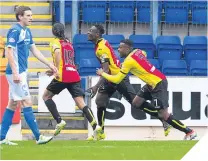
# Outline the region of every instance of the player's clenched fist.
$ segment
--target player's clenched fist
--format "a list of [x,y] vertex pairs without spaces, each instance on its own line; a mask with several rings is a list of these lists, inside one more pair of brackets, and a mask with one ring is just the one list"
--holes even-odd
[[96,70],[97,75],[101,76],[103,72],[103,69],[101,68]]

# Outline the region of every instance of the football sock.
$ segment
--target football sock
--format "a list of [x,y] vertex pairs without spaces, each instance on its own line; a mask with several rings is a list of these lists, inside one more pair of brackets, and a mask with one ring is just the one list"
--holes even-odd
[[187,134],[188,132],[189,134],[192,130],[184,125],[183,123],[178,120],[177,120],[173,117],[174,116],[170,114],[169,118],[166,120],[167,123],[171,125],[175,128]]
[[7,108],[6,109],[3,116],[2,121],[0,132],[0,140],[4,140],[6,137],[7,133],[9,129],[12,124],[12,120],[14,115],[14,111],[11,110]]
[[98,123],[100,127],[102,127],[103,132],[104,130],[104,125],[105,119],[106,107],[98,107],[97,109],[97,113]]
[[62,119],[58,111],[55,103],[52,99],[49,99],[45,101],[45,104],[52,115],[54,119],[55,119],[58,124],[60,123]]
[[83,109],[83,113],[84,113],[87,119],[91,125],[94,131],[96,129],[97,123],[94,117],[93,113],[89,107],[87,106],[86,105]]
[[23,111],[25,119],[25,120],[32,131],[37,141],[39,140],[40,133],[39,130],[37,123],[37,122],[33,113],[32,108],[33,107],[25,107],[24,109],[23,107]]

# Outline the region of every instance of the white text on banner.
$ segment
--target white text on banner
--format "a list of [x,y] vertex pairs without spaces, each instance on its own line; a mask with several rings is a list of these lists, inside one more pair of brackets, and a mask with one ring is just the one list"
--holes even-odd
[[[75,113],[75,103],[72,97],[68,91],[69,90],[65,89],[58,95],[55,95],[53,99],[56,104],[57,108],[59,112],[68,113]],[[38,108],[38,112],[49,112],[42,98],[44,92],[46,88],[49,84],[53,78],[43,75],[45,76],[40,75],[39,78],[39,93]]]
[[[208,78],[190,77],[168,77],[169,104],[169,112],[173,113],[176,118],[182,121],[188,126],[208,126],[208,116],[207,112],[208,106],[208,100],[207,96],[208,90],[207,91]],[[133,108],[126,100],[118,94],[114,94],[110,100],[110,103],[107,109],[105,125],[108,126],[162,126],[160,121],[150,117],[149,115],[144,113],[138,109]],[[137,92],[145,83],[139,79],[131,75],[130,80],[131,84],[133,85]],[[98,113],[97,112],[95,101],[95,96],[91,101],[91,107],[94,113]],[[91,86],[95,85],[99,78],[100,77],[92,77]]]

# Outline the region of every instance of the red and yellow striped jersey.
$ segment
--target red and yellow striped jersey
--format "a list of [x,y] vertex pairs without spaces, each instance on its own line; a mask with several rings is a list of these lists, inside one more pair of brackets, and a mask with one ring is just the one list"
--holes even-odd
[[72,44],[68,41],[61,40],[57,38],[53,38],[55,39],[50,43],[50,47],[53,59],[54,64],[56,65],[55,62],[55,51],[56,49],[60,49],[61,53],[61,58],[60,60],[58,69],[60,78],[58,79],[57,80],[61,82],[69,83],[76,82],[80,81],[80,77],[75,65],[74,60],[74,50]]
[[98,41],[98,42],[95,49],[96,57],[97,57],[101,64],[105,62],[109,62],[109,66],[110,74],[114,75],[118,73],[120,70],[120,62],[118,58],[116,56],[113,49],[107,40],[106,40],[102,38]]
[[161,81],[166,79],[166,76],[157,69],[152,64],[151,65],[147,59],[144,51],[137,49],[136,49],[130,53],[125,59],[123,63],[120,71],[117,75],[113,76],[109,75],[108,74],[103,72],[102,75],[105,78],[111,82],[119,84],[117,83],[119,83],[123,80],[130,71],[131,73],[139,78],[147,84],[151,86],[153,88]]
[[122,65],[121,72],[125,73],[126,74],[130,72],[134,75],[141,79],[142,80],[146,83],[154,88],[157,84],[158,83],[162,80],[166,79],[165,75],[162,73],[151,64],[150,64],[145,55],[144,55],[142,50],[137,49],[128,55],[128,56],[124,61],[124,62]]

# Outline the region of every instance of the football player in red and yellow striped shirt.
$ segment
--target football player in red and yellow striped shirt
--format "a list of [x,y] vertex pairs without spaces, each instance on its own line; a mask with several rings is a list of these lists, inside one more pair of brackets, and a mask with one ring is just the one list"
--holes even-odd
[[[51,113],[53,117],[57,122],[56,129],[54,134],[55,136],[59,134],[61,130],[65,127],[66,123],[61,117],[57,109],[55,102],[52,100],[53,96],[59,94],[62,90],[66,89],[69,91],[77,105],[83,112],[90,123],[94,131],[96,130],[97,123],[90,108],[85,104],[83,96],[84,96],[84,93],[81,87],[80,78],[79,74],[75,66],[74,59],[74,50],[72,45],[69,41],[65,36],[64,29],[64,25],[60,23],[56,23],[53,27],[52,31],[55,37],[51,43],[50,44],[51,51],[53,59],[53,61],[58,70],[58,74],[51,82],[48,86],[43,95],[43,99],[47,107]],[[47,71],[47,75],[51,76],[53,74],[51,71]],[[68,105],[70,106],[70,101]]]
[[159,116],[169,124],[175,128],[185,133],[186,134],[184,139],[188,139],[193,140],[196,136],[195,131],[189,128],[182,123],[178,120],[174,118],[174,116],[168,113],[168,106],[169,108],[168,99],[168,90],[167,92],[168,83],[165,75],[153,66],[147,59],[145,55],[142,50],[138,49],[133,50],[133,43],[128,39],[121,41],[120,45],[118,49],[121,57],[126,57],[122,65],[120,72],[115,75],[110,75],[106,73],[101,69],[97,70],[97,74],[103,77],[109,81],[118,84],[124,79],[129,72],[130,72],[137,77],[147,84],[140,90],[135,98],[134,97],[133,103],[134,107],[140,108],[143,106],[147,108],[153,106],[149,103],[145,100],[154,100],[155,104],[154,108],[159,111]]
[[[103,139],[105,139],[104,126],[104,121],[105,117],[106,109],[109,103],[110,98],[116,90],[121,94],[125,96],[129,103],[132,103],[133,99],[136,95],[136,93],[134,89],[130,84],[128,77],[127,77],[118,85],[116,85],[110,82],[105,80],[104,78],[100,77],[100,78],[96,85],[87,90],[90,94],[91,92],[91,97],[94,97],[98,90],[98,93],[96,97],[97,113],[98,123],[101,128],[100,129],[101,132],[100,137],[98,140]],[[105,40],[102,36],[104,33],[104,29],[102,25],[94,25],[89,29],[88,34],[88,40],[93,42],[95,45],[95,54],[98,60],[102,66],[102,68],[105,72],[110,74],[112,75],[116,75],[120,70],[120,63],[113,49],[107,40]],[[93,140],[94,136],[92,136],[87,139],[89,140]]]

